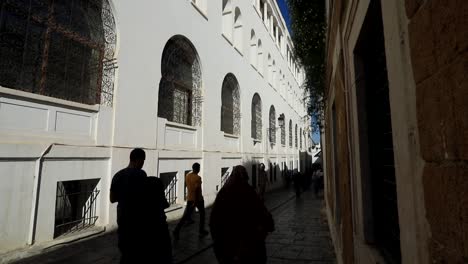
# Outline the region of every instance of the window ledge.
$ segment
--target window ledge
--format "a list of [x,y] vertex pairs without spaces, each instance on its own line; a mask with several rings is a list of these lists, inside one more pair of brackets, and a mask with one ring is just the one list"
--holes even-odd
[[232,134],[224,132],[224,137],[232,138],[237,139],[239,139],[239,136],[237,135]]
[[172,127],[184,129],[194,131],[198,130],[197,129],[197,127],[192,126],[179,123],[170,121],[167,121],[166,125],[170,127]]
[[183,208],[183,206],[178,204],[174,204],[169,207],[165,209],[164,210],[165,213],[167,213],[175,211]]
[[233,44],[231,40],[223,33],[221,34],[224,39],[232,46]]
[[191,1],[192,6],[208,21],[208,17],[205,11],[201,9],[198,5]]
[[257,139],[253,139],[253,141],[254,145],[258,143],[261,143],[261,140]]
[[0,86],[0,95],[5,94],[14,97],[18,99],[27,99],[35,101],[43,102],[61,106],[73,108],[78,110],[82,110],[90,112],[98,112],[100,108],[99,104],[92,105],[88,105],[80,103],[65,100],[47,96],[22,91],[13,89],[7,88]]

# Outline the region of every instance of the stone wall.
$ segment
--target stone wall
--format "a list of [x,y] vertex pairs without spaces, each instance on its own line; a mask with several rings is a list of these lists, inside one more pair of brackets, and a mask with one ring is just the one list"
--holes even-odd
[[423,177],[424,192],[426,208],[426,217],[430,226],[431,236],[429,243],[429,253],[432,263],[468,263],[468,257],[468,73],[468,2],[464,0],[406,0],[406,11],[409,21],[410,49],[416,86],[418,129],[419,129],[421,154],[425,162]]
[[[345,72],[343,60],[343,49],[335,50],[335,45],[340,45],[342,37],[341,32],[344,1],[333,1],[331,16],[330,26],[328,34],[327,73],[327,104],[325,134],[325,140],[328,150],[325,154],[325,157],[328,161],[326,170],[327,190],[325,194],[327,201],[329,213],[329,220],[334,238],[335,250],[339,259],[339,263],[354,263],[354,254],[352,212],[351,196],[350,189],[349,156],[347,130],[348,131],[346,118],[347,114],[346,96],[344,86]],[[332,106],[334,103],[336,114],[336,141],[333,143],[332,122]],[[340,217],[336,217],[337,210],[336,205],[338,208]],[[338,61],[334,60],[335,56],[339,57]],[[334,156],[338,160],[334,163]],[[338,167],[334,168],[337,163]]]

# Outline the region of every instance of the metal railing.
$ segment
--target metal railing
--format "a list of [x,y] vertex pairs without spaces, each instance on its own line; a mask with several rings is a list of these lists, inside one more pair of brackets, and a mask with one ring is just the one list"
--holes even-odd
[[224,185],[227,181],[229,178],[230,174],[228,171],[226,174],[222,176],[221,181],[221,186],[225,186]]
[[172,205],[176,203],[177,197],[177,188],[176,190],[177,177],[173,177],[171,181],[165,187],[165,196],[169,204]]

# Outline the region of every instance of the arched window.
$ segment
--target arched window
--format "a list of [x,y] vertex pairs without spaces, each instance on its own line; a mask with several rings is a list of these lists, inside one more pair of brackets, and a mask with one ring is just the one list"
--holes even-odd
[[299,139],[299,144],[301,150],[302,148],[302,139],[303,135],[302,132],[302,128],[300,128]]
[[286,91],[286,81],[284,73],[282,76],[282,86],[281,90],[283,97],[285,97]]
[[286,144],[286,125],[285,123],[286,119],[284,117],[284,113],[283,116],[284,120],[283,122],[283,126],[281,126],[281,143],[284,147]]
[[295,147],[298,148],[298,127],[296,123],[295,128]]
[[111,9],[107,0],[58,1],[37,0],[33,1],[0,1],[0,85],[8,88],[86,104],[103,104],[112,105],[115,62],[114,52],[116,43],[115,22]]
[[240,133],[240,117],[239,86],[236,77],[230,73],[225,76],[222,86],[222,95],[221,102],[222,100],[221,112],[221,130],[226,133],[237,135],[241,134]]
[[199,126],[201,122],[201,104],[202,100],[201,93],[201,71],[198,54],[190,41],[184,37],[179,35],[173,37],[167,42],[162,55],[162,64],[161,66],[162,76],[159,87],[159,93],[158,116],[164,118],[170,121],[193,126]]
[[252,138],[259,140],[263,139],[262,138],[262,104],[260,96],[256,93],[255,93],[252,100],[252,104],[251,109],[252,113],[251,124],[251,134]]
[[269,114],[269,137],[270,143],[276,144],[276,114],[274,106],[273,105],[270,107]]
[[257,67],[258,71],[262,74],[263,74],[263,67],[264,63],[263,52],[262,43],[260,39],[258,41],[258,52]]
[[268,57],[267,63],[268,61],[267,75],[267,79],[270,84],[272,83],[272,59],[270,54],[269,53],[267,59]]
[[242,45],[243,41],[243,32],[242,15],[239,8],[237,6],[235,9],[234,24],[234,28],[233,30],[234,34],[234,38],[233,43],[235,48],[241,53],[243,53],[243,49]]
[[252,28],[251,32],[250,45],[250,64],[257,68],[257,59],[258,55],[257,44],[257,40],[256,35],[254,30]]
[[224,36],[230,41],[232,40],[233,30],[233,19],[232,0],[223,0],[222,5],[222,31]]
[[276,88],[277,88],[277,70],[275,60],[273,60],[272,65],[272,86]]
[[291,147],[292,149],[293,143],[293,133],[292,124],[292,120],[290,120],[289,123],[289,147]]

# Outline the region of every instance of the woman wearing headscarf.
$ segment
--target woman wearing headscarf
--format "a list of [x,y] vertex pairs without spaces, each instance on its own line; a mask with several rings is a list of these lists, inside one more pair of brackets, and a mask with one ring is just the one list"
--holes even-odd
[[210,223],[211,232],[214,244],[214,252],[220,264],[234,264],[238,263],[247,264],[262,264],[266,263],[266,255],[265,240],[268,233],[274,231],[274,224],[273,219],[253,187],[249,185],[248,180],[249,178],[245,167],[239,165],[234,168],[228,180],[218,194],[214,203],[211,214]]

